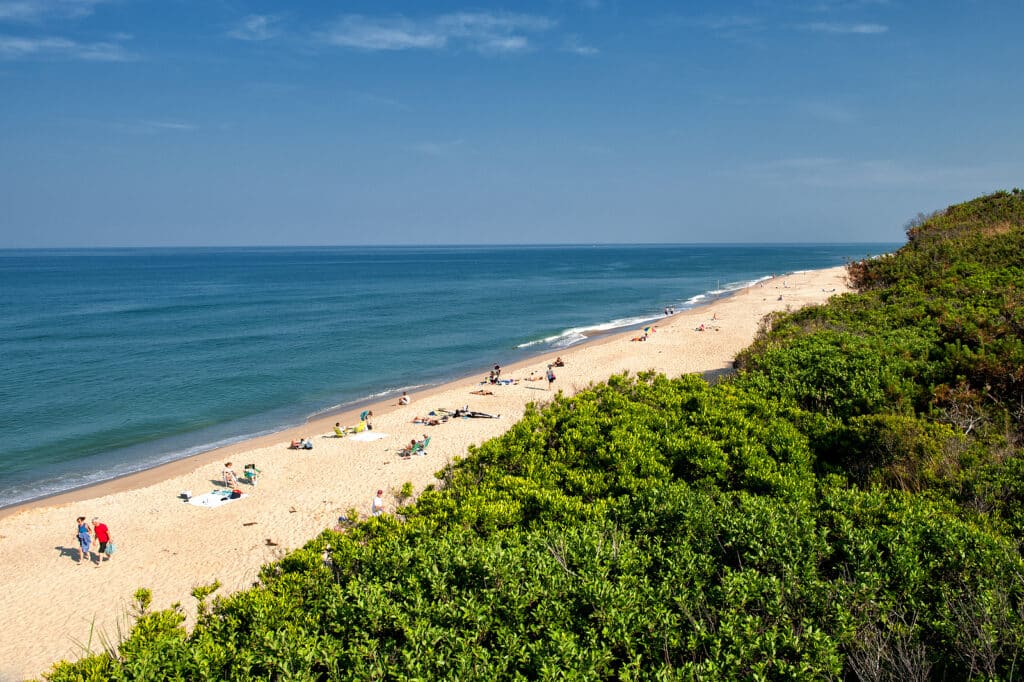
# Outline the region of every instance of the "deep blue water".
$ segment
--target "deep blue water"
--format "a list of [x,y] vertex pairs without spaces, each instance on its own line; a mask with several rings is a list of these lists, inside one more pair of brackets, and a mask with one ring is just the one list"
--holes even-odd
[[303,422],[309,416],[409,388],[433,384],[580,342],[584,331],[633,326],[659,316],[666,305],[681,308],[774,273],[826,267],[894,250],[895,244],[846,245],[692,246],[439,247],[202,249],[0,250],[0,507],[132,472],[229,442]]

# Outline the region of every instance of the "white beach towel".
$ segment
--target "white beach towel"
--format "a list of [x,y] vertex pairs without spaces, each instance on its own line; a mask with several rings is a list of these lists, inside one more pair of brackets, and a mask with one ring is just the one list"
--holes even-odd
[[348,440],[363,441],[374,441],[383,439],[388,435],[386,434],[374,431],[365,431],[360,433],[349,436]]
[[[231,498],[231,491],[223,490],[215,490],[209,493],[190,498],[187,503],[197,506],[211,508],[219,507],[240,498]],[[240,496],[243,498],[248,495],[244,493]]]
[[364,441],[377,441],[385,438],[388,434],[374,431],[366,431],[349,436],[349,440]]

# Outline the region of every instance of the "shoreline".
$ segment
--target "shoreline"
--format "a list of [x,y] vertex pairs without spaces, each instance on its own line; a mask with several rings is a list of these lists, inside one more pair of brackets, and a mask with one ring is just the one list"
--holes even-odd
[[[305,424],[195,455],[100,484],[0,510],[0,549],[6,550],[5,598],[0,614],[0,680],[16,680],[41,674],[54,660],[78,658],[85,653],[82,642],[119,641],[134,591],[142,586],[152,590],[154,610],[182,603],[188,627],[195,623],[194,587],[219,581],[218,597],[246,589],[259,579],[259,570],[333,525],[339,515],[366,517],[374,490],[385,490],[385,511],[392,514],[400,504],[397,493],[405,482],[413,485],[414,497],[437,481],[435,473],[476,445],[510,430],[530,404],[544,405],[559,394],[570,396],[613,375],[651,370],[673,377],[688,373],[729,372],[736,354],[751,343],[765,313],[820,303],[847,290],[845,265],[765,280],[652,323],[657,328],[644,343],[631,341],[636,331],[625,330],[604,334],[569,348],[543,352],[502,367],[502,377],[522,379],[517,385],[480,385],[488,370],[410,394],[411,405],[397,406],[397,397],[388,397],[338,413],[321,415]],[[220,471],[229,459],[238,473],[250,461],[263,470],[257,486],[240,485],[245,497],[214,509],[185,504],[178,494],[187,489],[197,495],[222,486]],[[80,564],[73,540],[75,516],[98,517],[108,524],[119,551],[109,562]],[[500,416],[496,419],[453,419],[436,427],[412,423],[412,418],[442,407],[451,409],[464,406]],[[327,437],[335,422],[354,426],[360,409],[373,409],[374,441]],[[399,448],[422,435],[432,437],[428,457],[398,458]],[[531,372],[542,375],[547,363],[560,355],[565,361],[550,392],[545,381],[527,381]],[[287,450],[287,441],[304,436],[314,439],[313,451]]]
[[[73,503],[147,486],[165,479],[185,474],[212,461],[232,457],[243,452],[264,447],[280,441],[301,438],[308,431],[330,430],[335,421],[352,424],[363,409],[372,409],[377,416],[398,398],[400,389],[396,389],[393,394],[389,393],[370,402],[350,401],[351,407],[328,408],[308,418],[301,424],[281,427],[259,435],[241,435],[232,443],[211,447],[183,457],[66,490],[0,506],[0,519],[34,508]],[[607,329],[599,328],[601,323],[580,333],[585,339],[564,348],[530,352],[506,368],[514,370],[517,365],[530,364],[542,356],[563,354],[637,330],[649,324],[654,325],[727,299],[753,287],[776,278],[813,271],[796,271],[772,276],[762,276],[741,287],[733,289],[707,291],[690,298],[698,300],[690,306],[671,315]],[[436,384],[422,385],[417,392],[428,395],[465,382],[478,375],[486,375],[491,367],[481,367],[476,374],[456,377]],[[521,354],[525,352],[523,348],[517,347],[512,350]]]

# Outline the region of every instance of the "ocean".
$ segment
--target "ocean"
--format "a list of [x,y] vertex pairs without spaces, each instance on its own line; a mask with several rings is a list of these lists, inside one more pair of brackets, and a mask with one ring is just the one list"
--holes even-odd
[[408,390],[413,391],[542,353],[555,352],[603,332],[639,326],[661,317],[664,307],[687,308],[774,274],[821,268],[895,250],[899,244],[810,245],[478,246],[165,249],[0,250],[0,508],[44,497],[148,468],[226,444],[303,423],[306,419]]

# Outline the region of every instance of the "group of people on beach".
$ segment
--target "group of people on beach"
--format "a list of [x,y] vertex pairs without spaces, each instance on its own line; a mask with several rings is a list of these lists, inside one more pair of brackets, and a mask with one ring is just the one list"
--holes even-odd
[[[240,479],[233,468],[233,463],[229,461],[224,464],[224,468],[222,472],[222,478],[224,485],[229,487],[234,491],[238,488]],[[255,464],[246,464],[243,470],[244,480],[255,487],[257,483],[260,471]],[[310,440],[310,447],[312,445]]]
[[111,538],[110,532],[106,524],[97,517],[93,517],[91,526],[86,523],[86,517],[81,516],[76,519],[77,527],[75,538],[78,544],[79,556],[79,564],[84,566],[87,560],[92,561],[91,548],[95,542],[97,546],[97,558],[95,563],[97,567],[105,560],[109,560],[115,551],[115,546]]

